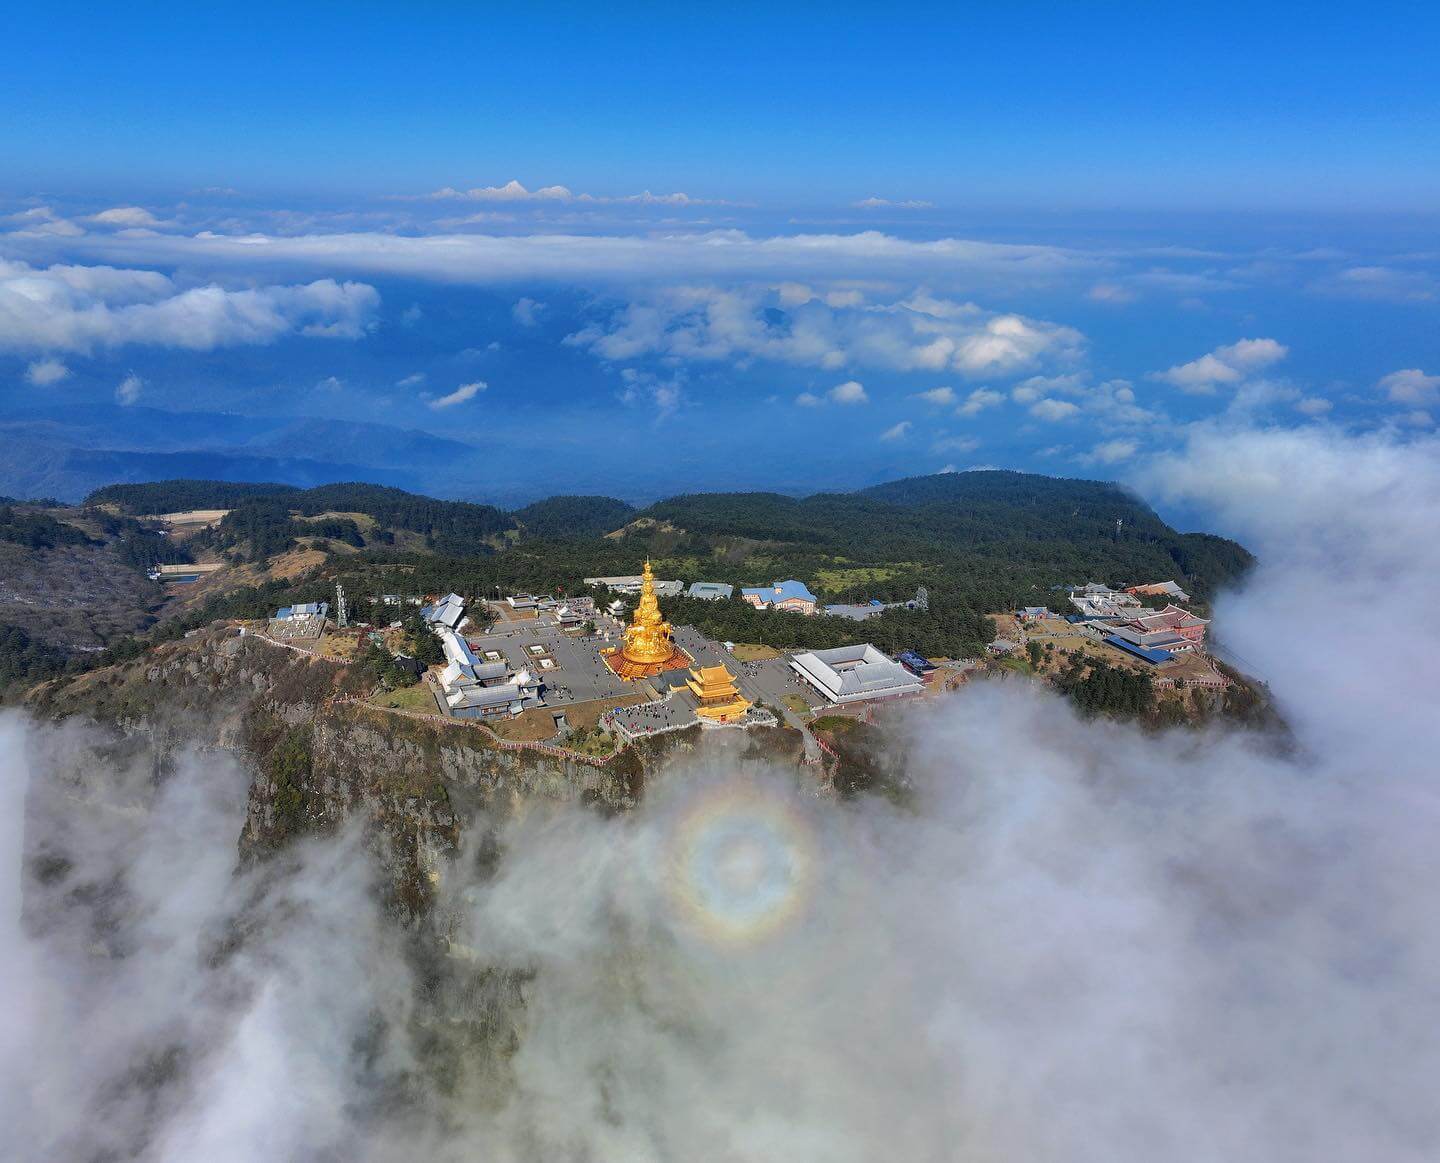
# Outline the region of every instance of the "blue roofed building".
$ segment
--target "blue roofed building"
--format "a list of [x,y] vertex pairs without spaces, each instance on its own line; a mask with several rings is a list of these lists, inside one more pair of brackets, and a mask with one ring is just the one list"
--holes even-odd
[[1147,648],[1115,635],[1105,636],[1105,643],[1156,666],[1162,665],[1173,660],[1174,655],[1167,650]]
[[803,582],[793,579],[775,582],[770,587],[742,588],[742,597],[757,609],[775,609],[810,615],[817,613],[818,600]]
[[935,664],[914,650],[907,650],[896,655],[896,660],[909,671],[917,676],[922,678],[938,669]]

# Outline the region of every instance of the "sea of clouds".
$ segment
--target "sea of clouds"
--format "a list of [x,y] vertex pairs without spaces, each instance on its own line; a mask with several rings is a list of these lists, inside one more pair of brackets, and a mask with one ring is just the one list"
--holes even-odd
[[[791,775],[734,765],[722,749],[655,786],[639,811],[611,820],[577,809],[532,809],[504,827],[498,861],[458,860],[439,887],[457,945],[474,966],[495,968],[465,1000],[436,989],[405,935],[376,905],[374,862],[358,829],[246,870],[235,857],[249,775],[231,758],[186,754],[159,778],[148,752],[103,748],[83,725],[39,726],[12,712],[0,720],[0,1153],[17,1159],[704,1160],[951,1160],[1004,1163],[1422,1162],[1440,1154],[1440,911],[1435,907],[1440,630],[1423,603],[1440,570],[1440,445],[1306,431],[1202,430],[1137,482],[1150,496],[1201,508],[1260,555],[1255,576],[1216,607],[1224,644],[1267,680],[1292,733],[1283,738],[1218,728],[1157,733],[1076,717],[1060,699],[1020,684],[981,684],[907,719],[913,803],[838,803],[812,795]],[[478,1066],[437,1068],[435,1030],[489,1029],[469,1046]]]

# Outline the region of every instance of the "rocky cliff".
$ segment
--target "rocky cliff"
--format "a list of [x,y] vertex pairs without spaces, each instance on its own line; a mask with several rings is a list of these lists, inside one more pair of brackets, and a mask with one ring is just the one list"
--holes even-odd
[[640,741],[604,764],[547,750],[506,747],[481,728],[397,715],[360,702],[362,681],[350,666],[306,655],[238,632],[234,626],[215,626],[127,663],[37,687],[30,697],[31,710],[46,718],[91,718],[123,737],[144,737],[161,756],[186,746],[240,753],[253,770],[246,820],[238,842],[244,859],[261,859],[302,835],[334,832],[354,818],[363,819],[386,874],[391,905],[414,921],[425,916],[440,869],[464,850],[483,853],[500,825],[529,801],[577,801],[610,813],[635,805],[648,778],[659,777],[675,758],[709,745],[726,748],[738,758],[798,759],[798,733],[783,728],[711,740],[697,728]]

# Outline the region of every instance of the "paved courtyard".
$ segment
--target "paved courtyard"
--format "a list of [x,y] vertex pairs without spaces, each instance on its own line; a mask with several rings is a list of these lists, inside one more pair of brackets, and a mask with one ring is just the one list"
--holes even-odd
[[[543,705],[548,708],[644,693],[652,686],[664,701],[619,708],[609,712],[632,736],[657,733],[695,723],[695,698],[687,692],[670,693],[671,688],[684,682],[685,671],[679,670],[654,677],[647,683],[624,683],[605,666],[600,651],[620,643],[625,624],[603,614],[594,618],[600,633],[589,638],[563,632],[543,615],[537,618],[498,623],[486,635],[464,634],[482,661],[504,660],[513,671],[525,667],[545,681]],[[726,651],[721,643],[705,638],[690,626],[675,627],[675,641],[701,666],[723,665],[735,676],[740,691],[748,700],[778,709],[792,726],[802,727],[802,721],[786,703],[797,697],[812,709],[825,705],[822,698],[790,670],[788,656],[743,663]]]
[[[607,644],[603,638],[589,638],[568,634],[542,618],[521,622],[497,624],[487,635],[464,634],[482,661],[504,660],[512,670],[527,668],[546,683],[545,705],[556,705],[636,693],[636,684],[623,683],[601,662],[600,649]],[[553,667],[542,664],[545,659],[553,660]]]

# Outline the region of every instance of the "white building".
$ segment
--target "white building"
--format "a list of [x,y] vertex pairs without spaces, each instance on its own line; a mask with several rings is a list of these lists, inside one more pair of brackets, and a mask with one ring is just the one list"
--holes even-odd
[[453,630],[457,628],[463,620],[465,615],[464,601],[460,596],[452,592],[444,597],[435,605],[424,610],[423,617],[434,626],[443,626]]
[[791,669],[834,704],[914,694],[924,690],[924,685],[915,675],[870,644],[865,644],[797,654],[790,660]]
[[[602,587],[619,594],[633,595],[641,592],[643,579],[640,574],[608,577],[586,577],[583,582],[588,586]],[[684,583],[680,580],[657,580],[653,583],[656,596],[672,597],[681,595],[684,591]]]
[[1119,619],[1131,617],[1141,603],[1134,595],[1112,590],[1105,586],[1091,583],[1079,591],[1071,592],[1070,601],[1082,615],[1088,618]]
[[541,681],[524,668],[512,675],[506,662],[481,663],[457,628],[465,619],[463,599],[452,593],[423,612],[433,631],[440,639],[447,662],[438,675],[442,696],[451,715],[460,718],[508,717],[540,704]]
[[328,602],[294,604],[293,606],[279,608],[276,612],[273,620],[282,621],[298,621],[310,618],[325,618],[328,614]]
[[449,627],[437,626],[435,631],[441,639],[447,662],[439,677],[443,695],[451,715],[462,718],[514,716],[529,708],[540,705],[541,682],[526,669],[511,674],[505,661],[485,663],[477,659],[466,640]]

